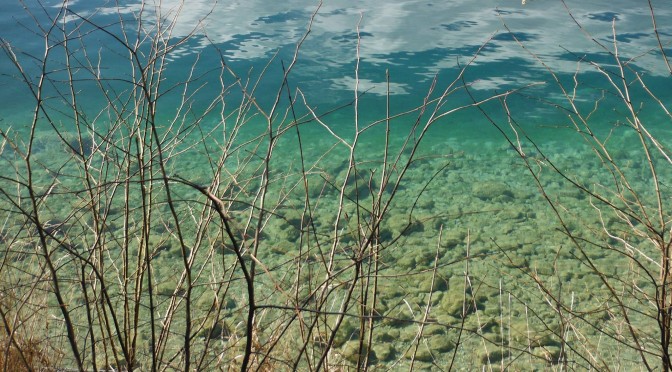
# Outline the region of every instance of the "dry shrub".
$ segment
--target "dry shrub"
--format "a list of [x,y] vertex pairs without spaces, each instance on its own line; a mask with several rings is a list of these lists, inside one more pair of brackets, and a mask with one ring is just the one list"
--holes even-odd
[[40,371],[51,370],[50,366],[52,365],[50,358],[45,352],[43,348],[43,343],[33,338],[23,339],[15,335],[12,340],[4,331],[0,340],[0,346],[3,350],[0,354],[0,370],[5,371],[14,371],[18,372],[27,371]]

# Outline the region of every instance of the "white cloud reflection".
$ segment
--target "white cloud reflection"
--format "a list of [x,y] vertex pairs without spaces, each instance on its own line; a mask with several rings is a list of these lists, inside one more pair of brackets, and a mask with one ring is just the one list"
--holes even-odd
[[[372,80],[360,78],[358,82],[358,92],[365,92],[368,94],[373,94],[381,96],[385,96],[389,93],[391,95],[395,95],[408,94],[407,85],[403,84],[390,82],[388,88],[388,83],[383,81],[379,82],[376,82]],[[354,77],[348,76],[330,79],[332,83],[332,89],[340,89],[350,91],[354,91],[356,81]]]
[[[511,37],[504,24],[532,51],[557,72],[573,72],[577,69],[576,59],[587,53],[604,53],[571,19],[560,1],[552,0],[528,1],[524,7],[519,0],[448,1],[394,0],[362,0],[355,2],[344,0],[325,0],[316,17],[302,55],[325,69],[350,64],[355,59],[356,28],[361,16],[361,61],[382,65],[415,64],[417,54],[435,53],[428,64],[407,69],[418,76],[428,77],[443,69],[455,68],[458,58],[463,62],[469,59],[476,49],[485,42],[489,44],[474,63],[481,66],[495,62],[515,61],[523,68],[541,68]],[[225,56],[232,59],[267,58],[280,47],[295,44],[306,31],[309,17],[317,8],[317,1],[301,0],[269,1],[265,0],[223,1],[215,3],[209,0],[162,0],[160,4],[166,17],[177,16],[172,36],[184,36],[191,33],[206,34],[211,41],[225,46]],[[647,1],[640,0],[591,1],[568,0],[567,4],[578,21],[587,31],[608,48],[612,48],[612,18],[622,59],[635,58],[637,66],[655,76],[668,73],[657,54],[657,42],[651,30],[651,18]],[[663,2],[654,1],[662,37],[669,41],[672,37],[672,7],[663,7]],[[506,71],[499,71],[500,76],[493,76],[476,85],[488,89],[498,85],[517,82],[518,78],[506,76]],[[343,79],[332,81],[339,88],[351,88],[352,82]],[[130,4],[123,7],[122,12],[139,12],[138,4]],[[402,94],[408,91],[400,84],[395,87],[395,92]],[[112,8],[100,7],[98,12],[110,12]],[[145,16],[153,16],[148,5]]]

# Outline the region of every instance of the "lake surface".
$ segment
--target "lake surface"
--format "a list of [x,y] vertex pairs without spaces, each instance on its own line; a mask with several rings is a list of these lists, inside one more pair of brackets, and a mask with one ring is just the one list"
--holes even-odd
[[[220,57],[213,54],[214,46],[218,49],[228,65],[241,76],[257,76],[272,56],[276,63],[271,63],[263,87],[274,88],[281,70],[280,61],[290,62],[297,43],[306,32],[311,15],[316,14],[310,33],[301,48],[298,62],[289,84],[302,90],[312,104],[325,109],[350,101],[354,97],[356,57],[359,52],[359,92],[367,92],[364,112],[380,110],[386,95],[390,94],[392,106],[399,111],[419,104],[429,88],[433,78],[438,76],[439,84],[453,81],[462,66],[471,63],[464,80],[477,95],[483,96],[546,81],[547,86],[535,86],[528,94],[550,99],[558,98],[558,90],[541,61],[567,83],[577,71],[584,82],[578,88],[583,100],[589,101],[596,97],[601,86],[590,81],[601,77],[588,63],[578,64],[581,59],[601,63],[606,68],[613,68],[614,62],[602,47],[612,50],[615,37],[622,61],[629,61],[628,66],[643,75],[657,94],[670,94],[664,82],[656,83],[656,77],[668,76],[669,72],[661,59],[657,40],[652,32],[650,10],[646,2],[566,2],[567,10],[560,1],[529,1],[526,5],[513,1],[490,1],[483,3],[408,1],[393,1],[382,5],[375,1],[361,1],[354,5],[345,1],[326,1],[319,8],[316,2],[290,0],[272,4],[262,1],[226,2],[213,5],[208,1],[190,2],[189,6],[181,6],[179,1],[162,2],[164,17],[175,22],[170,34],[174,41],[191,34],[189,41],[172,52],[169,77],[183,78],[198,54],[201,59],[200,67],[205,71]],[[3,38],[12,44],[18,53],[42,55],[44,44],[34,34],[34,22],[21,6],[10,1],[1,5]],[[80,17],[88,17],[102,25],[113,24],[120,19],[131,20],[141,7],[136,2],[122,1],[119,15],[113,3],[73,1],[68,7]],[[14,116],[13,108],[22,107],[26,100],[16,81],[8,78],[7,74],[15,75],[14,68],[4,57],[0,66],[3,72],[3,117]],[[541,125],[538,119],[548,114],[547,106],[528,100],[518,101],[525,109],[526,120],[522,124],[532,129]],[[101,35],[86,40],[92,44],[101,43],[101,57],[109,63],[102,74],[114,75],[115,57],[105,55],[118,49]],[[672,11],[661,4],[655,8],[661,37],[667,36]],[[46,0],[44,11],[54,13],[60,3]],[[459,104],[469,100],[463,93],[451,99]],[[152,23],[157,15],[152,11],[146,11],[144,16]],[[487,124],[465,132],[487,131]],[[579,28],[568,14],[568,9],[584,29]],[[65,19],[74,24],[76,16],[72,14]],[[36,4],[30,1],[25,3],[29,8]],[[385,79],[389,71],[389,86]]]

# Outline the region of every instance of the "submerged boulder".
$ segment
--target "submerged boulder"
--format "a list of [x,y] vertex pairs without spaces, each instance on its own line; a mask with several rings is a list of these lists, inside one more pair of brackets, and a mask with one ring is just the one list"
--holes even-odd
[[497,199],[498,200],[506,201],[514,198],[514,194],[508,184],[498,181],[487,181],[475,184],[474,184],[472,188],[472,194],[478,198],[486,201],[493,200]]

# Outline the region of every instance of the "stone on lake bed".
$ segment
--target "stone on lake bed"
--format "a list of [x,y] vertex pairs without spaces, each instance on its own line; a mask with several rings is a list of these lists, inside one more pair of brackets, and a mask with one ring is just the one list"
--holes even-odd
[[510,200],[514,198],[514,194],[508,184],[498,181],[484,181],[486,182],[477,183],[472,186],[472,191],[473,195],[482,200],[491,200],[496,199],[504,201]]
[[428,343],[429,348],[434,351],[443,353],[451,350],[456,346],[453,340],[445,335],[434,335],[429,338]]
[[389,328],[384,331],[378,334],[378,341],[385,343],[389,342],[396,341],[399,339],[400,335],[400,331],[396,328]]
[[[341,348],[341,353],[343,357],[352,363],[357,363],[358,360],[364,360],[367,355],[367,346],[364,342],[360,355],[360,344],[359,340],[352,340],[345,343]],[[373,347],[369,355],[369,359],[374,360],[378,357],[377,356],[374,348]]]
[[411,360],[409,359],[413,358],[420,361],[427,362],[431,362],[434,360],[434,356],[426,344],[421,343],[416,352],[415,347],[410,348],[404,355],[405,358]]
[[393,346],[388,343],[381,343],[379,344],[375,344],[372,346],[372,350],[375,354],[376,358],[382,361],[392,360],[396,352]]
[[532,350],[532,355],[541,359],[545,360],[549,363],[556,363],[560,361],[562,354],[562,349],[558,346],[553,345],[549,346],[537,347]]

